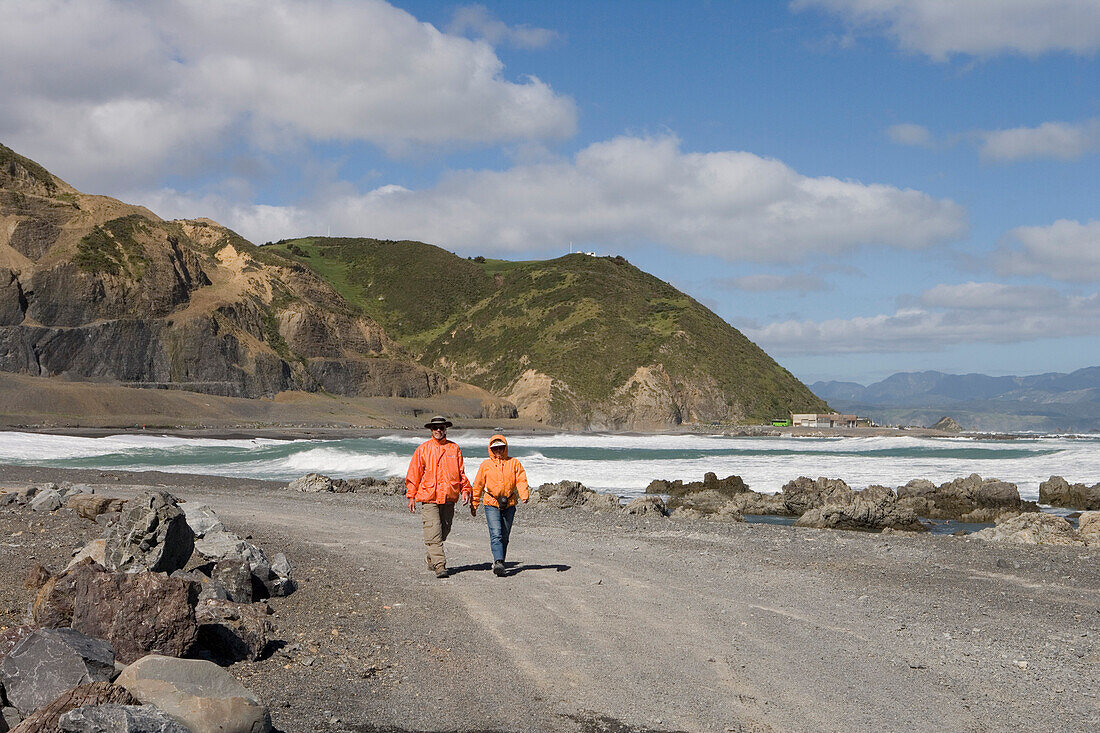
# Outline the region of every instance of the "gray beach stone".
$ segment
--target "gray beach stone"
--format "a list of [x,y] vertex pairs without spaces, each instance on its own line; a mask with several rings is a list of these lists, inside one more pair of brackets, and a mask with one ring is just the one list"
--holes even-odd
[[211,575],[211,580],[225,588],[228,600],[239,603],[250,603],[253,598],[253,588],[252,573],[248,563],[244,560],[233,558],[224,558],[216,562]]
[[156,707],[148,705],[129,705],[106,704],[76,708],[65,713],[59,719],[59,728],[66,733],[191,733],[190,730]]
[[196,538],[201,538],[212,532],[225,531],[225,527],[214,511],[209,506],[201,505],[197,506],[186,506],[184,510],[187,524],[192,530]]
[[220,731],[224,733],[266,733],[271,730],[270,714],[260,700],[227,671],[212,662],[149,655],[128,666],[115,682],[126,689],[144,704],[154,705],[194,731]]
[[22,717],[14,707],[7,706],[0,708],[0,732],[7,733],[5,732],[17,726],[22,721]]
[[76,630],[60,628],[37,630],[19,642],[0,662],[0,681],[8,700],[24,717],[50,703],[70,688],[96,681],[109,681],[114,675],[114,651],[108,642],[92,638]]
[[30,502],[30,507],[33,511],[40,512],[50,512],[61,508],[62,504],[62,500],[59,492],[52,490],[39,491]]
[[147,492],[128,502],[118,524],[110,530],[107,536],[106,553],[107,569],[128,572],[150,571],[170,573],[185,566],[194,549],[194,533],[187,524],[185,514],[179,507],[176,499],[166,492]]

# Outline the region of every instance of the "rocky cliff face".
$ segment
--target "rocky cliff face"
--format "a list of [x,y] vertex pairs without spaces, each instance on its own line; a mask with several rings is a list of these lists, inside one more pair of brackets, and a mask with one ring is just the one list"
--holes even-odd
[[376,322],[356,311],[325,282],[297,262],[257,248],[225,228],[207,220],[163,221],[147,210],[104,197],[83,195],[33,162],[0,145],[0,371],[148,387],[183,389],[227,396],[264,397],[286,390],[327,391],[338,395],[429,397],[449,391],[453,382],[437,372],[417,364]]

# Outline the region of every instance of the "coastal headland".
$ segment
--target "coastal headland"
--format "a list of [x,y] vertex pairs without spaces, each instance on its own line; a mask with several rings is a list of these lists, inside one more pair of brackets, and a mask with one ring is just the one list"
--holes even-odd
[[[492,575],[482,520],[460,515],[447,548],[453,578],[439,582],[424,568],[418,519],[404,511],[399,497],[376,494],[298,493],[279,483],[189,475],[4,466],[0,484],[7,488],[49,481],[83,483],[108,496],[131,497],[148,488],[168,491],[186,502],[210,505],[227,525],[261,545],[285,552],[295,569],[299,591],[270,601],[277,637],[286,644],[264,660],[236,663],[227,669],[266,702],[278,731],[543,730],[582,731],[716,731],[1092,729],[1100,719],[1100,565],[1095,547],[1024,546],[959,537],[841,532],[754,524],[692,521],[540,505],[522,507],[516,522],[509,578]],[[43,514],[8,507],[0,511],[0,625],[14,625],[29,599],[19,583],[36,561],[55,571],[100,527],[65,510]]]

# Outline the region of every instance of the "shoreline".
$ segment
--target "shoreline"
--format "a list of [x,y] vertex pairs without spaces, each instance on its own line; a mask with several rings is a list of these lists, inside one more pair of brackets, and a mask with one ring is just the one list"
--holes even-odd
[[[1024,546],[946,536],[858,533],[739,523],[687,521],[534,505],[520,508],[509,556],[514,574],[502,579],[491,574],[485,522],[460,513],[446,547],[453,578],[440,582],[425,570],[419,518],[406,512],[399,497],[370,494],[307,494],[287,491],[283,482],[150,472],[0,466],[0,481],[80,481],[107,495],[132,496],[149,486],[213,508],[230,529],[290,558],[301,586],[294,595],[271,601],[277,636],[289,645],[269,658],[227,668],[267,702],[279,731],[549,730],[567,733],[738,730],[771,731],[803,730],[1088,729],[1100,716],[1100,616],[1100,565],[1095,548]],[[67,558],[63,523],[97,535],[100,527],[74,516],[4,509],[0,521],[22,521],[0,537],[0,565],[10,594],[19,594],[18,580],[35,559],[58,564]],[[513,687],[507,699],[484,694],[482,675],[488,669]],[[424,689],[453,704],[424,704]],[[516,721],[514,699],[525,699],[524,722]],[[13,610],[26,606],[21,596],[8,601]],[[853,709],[851,688],[859,689],[860,705]]]

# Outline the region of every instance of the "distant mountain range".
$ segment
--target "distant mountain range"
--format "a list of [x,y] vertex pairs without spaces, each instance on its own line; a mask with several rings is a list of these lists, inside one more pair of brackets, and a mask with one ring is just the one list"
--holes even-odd
[[954,418],[964,430],[1003,431],[1086,432],[1100,431],[1100,367],[1088,367],[1069,373],[1048,373],[1030,376],[1010,376],[994,377],[981,374],[954,375],[933,371],[899,373],[867,386],[852,382],[820,381],[810,386],[813,392],[842,412],[868,416],[880,424],[929,426],[946,415]]

